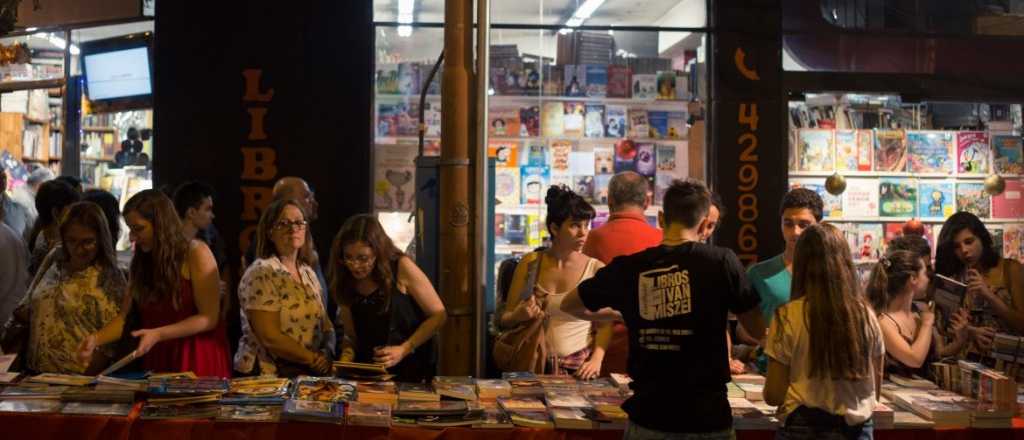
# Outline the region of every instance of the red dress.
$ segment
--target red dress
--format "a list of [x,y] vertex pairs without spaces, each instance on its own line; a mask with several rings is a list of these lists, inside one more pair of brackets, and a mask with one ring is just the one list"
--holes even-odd
[[[213,330],[181,338],[162,341],[154,345],[142,360],[144,369],[155,372],[192,372],[199,376],[231,377],[231,369],[228,357],[228,346],[224,321],[222,318]],[[173,298],[167,298],[161,301],[139,304],[139,308],[142,328],[151,329],[173,324],[199,313],[193,295],[191,280],[182,278],[180,293],[180,307],[176,310],[173,305]]]

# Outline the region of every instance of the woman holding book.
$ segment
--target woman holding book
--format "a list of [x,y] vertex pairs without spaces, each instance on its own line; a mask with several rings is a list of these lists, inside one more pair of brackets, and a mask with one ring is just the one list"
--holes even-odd
[[968,354],[974,356],[989,356],[995,333],[1024,334],[1024,272],[1020,263],[1012,259],[1001,258],[994,248],[992,236],[978,217],[968,212],[958,212],[946,220],[939,234],[935,265],[937,273],[961,282],[967,285],[967,305],[971,314],[972,336]]
[[235,371],[245,375],[276,374],[280,376],[295,376],[301,374],[320,376],[330,374],[332,365],[330,357],[320,350],[327,341],[333,341],[334,331],[323,304],[321,287],[313,267],[316,263],[314,255],[312,238],[304,212],[295,200],[283,199],[271,203],[263,213],[256,229],[256,261],[247,268],[239,287],[239,296],[242,331],[240,345],[234,359]]
[[430,281],[413,260],[397,249],[374,216],[365,214],[348,218],[333,240],[331,252],[330,289],[339,305],[345,335],[342,346],[342,361],[383,364],[397,381],[418,382],[432,379],[436,372],[436,350],[434,336],[446,319],[446,309]]
[[58,246],[51,251],[43,261],[25,297],[7,327],[10,332],[17,328],[27,328],[26,364],[29,371],[41,373],[80,374],[95,374],[102,370],[113,356],[112,347],[104,346],[90,363],[81,362],[74,354],[79,341],[112,321],[118,316],[127,284],[123,274],[117,267],[117,262],[105,216],[99,206],[89,202],[79,202],[70,206],[59,223]]
[[[541,317],[546,320],[545,332],[549,355],[553,355],[548,364],[548,369],[558,374],[573,374],[583,379],[592,379],[598,376],[611,335],[611,324],[596,324],[576,318],[560,310],[562,300],[583,281],[592,277],[604,264],[598,260],[584,255],[581,251],[586,240],[595,211],[583,198],[564,187],[552,186],[546,196],[547,212],[546,223],[551,239],[550,249],[526,254],[519,263],[513,276],[505,311],[501,316],[500,323],[503,328],[512,328],[524,322]],[[532,295],[523,302],[519,294],[525,288],[531,289]],[[536,271],[535,285],[527,286],[531,271]]]
[[922,307],[913,301],[927,294],[930,280],[925,261],[913,251],[897,250],[880,259],[873,269],[867,287],[868,296],[878,316],[887,354],[885,373],[908,377],[915,375],[929,377],[928,361],[933,347],[938,358],[955,355],[968,341],[968,315],[965,308],[950,316],[950,332],[954,338],[951,343],[946,344],[935,326],[935,313],[931,305]]
[[129,270],[129,295],[125,296],[120,315],[102,329],[84,338],[79,347],[79,357],[89,361],[97,347],[121,339],[127,315],[133,305],[137,307],[141,328],[130,333],[140,340],[134,354],[142,358],[143,368],[156,372],[192,372],[200,376],[231,377],[225,328],[219,318],[219,273],[213,255],[207,246],[200,241],[186,239],[181,231],[181,224],[170,199],[159,190],[144,190],[135,195],[126,203],[123,213],[136,249]]
[[880,392],[884,346],[878,322],[863,296],[847,242],[841,232],[833,225],[823,224],[808,227],[797,241],[793,267],[792,300],[776,310],[766,339],[765,352],[770,360],[764,391],[765,403],[778,406],[777,416],[782,423],[776,434],[776,439],[859,438],[872,438],[871,416],[876,403],[876,394]]

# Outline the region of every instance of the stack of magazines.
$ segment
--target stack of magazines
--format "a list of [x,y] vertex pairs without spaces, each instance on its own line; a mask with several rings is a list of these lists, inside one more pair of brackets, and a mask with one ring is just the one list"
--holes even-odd
[[157,377],[150,380],[148,390],[151,395],[143,409],[142,419],[181,419],[210,418],[217,417],[220,413],[220,407],[219,403],[221,396],[228,391],[228,383],[226,379],[209,377],[190,379],[192,378]]
[[291,396],[285,403],[282,415],[283,419],[343,424],[346,403],[356,401],[357,395],[357,386],[355,382],[332,377],[319,377],[301,376],[296,378],[294,388]]

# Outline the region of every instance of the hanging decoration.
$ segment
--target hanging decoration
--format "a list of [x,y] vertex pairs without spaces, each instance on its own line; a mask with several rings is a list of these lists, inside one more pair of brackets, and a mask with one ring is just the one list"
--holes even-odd
[[992,196],[999,196],[1005,191],[1006,187],[1006,183],[1005,179],[1001,176],[997,174],[992,174],[987,177],[984,181],[984,186],[985,192]]
[[825,184],[825,189],[831,194],[837,196],[841,195],[845,191],[847,187],[847,183],[845,177],[837,172],[831,176],[826,179]]

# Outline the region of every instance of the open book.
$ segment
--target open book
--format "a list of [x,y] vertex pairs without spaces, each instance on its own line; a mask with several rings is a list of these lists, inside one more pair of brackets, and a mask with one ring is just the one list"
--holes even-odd
[[933,280],[934,284],[934,300],[938,310],[940,311],[940,328],[944,330],[949,328],[950,321],[950,317],[965,305],[967,294],[967,285],[951,278],[938,274],[936,274]]

